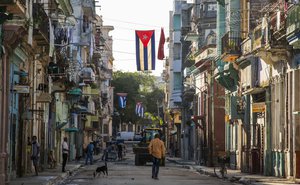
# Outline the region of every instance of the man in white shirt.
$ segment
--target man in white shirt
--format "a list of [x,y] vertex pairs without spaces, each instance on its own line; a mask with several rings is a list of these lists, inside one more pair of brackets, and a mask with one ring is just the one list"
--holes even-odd
[[64,140],[62,144],[62,156],[63,154],[62,158],[63,156],[62,172],[65,172],[65,168],[68,157],[69,151],[69,147],[67,141],[67,137],[64,137]]

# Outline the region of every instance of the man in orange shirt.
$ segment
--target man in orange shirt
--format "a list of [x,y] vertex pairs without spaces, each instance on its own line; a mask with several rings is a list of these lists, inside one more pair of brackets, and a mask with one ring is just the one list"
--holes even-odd
[[165,154],[165,147],[164,142],[160,140],[159,135],[160,134],[156,134],[154,139],[152,140],[151,141],[149,145],[149,150],[150,156],[151,154],[153,159],[152,172],[152,178],[157,179],[158,179],[159,168],[160,162],[161,159],[164,158]]

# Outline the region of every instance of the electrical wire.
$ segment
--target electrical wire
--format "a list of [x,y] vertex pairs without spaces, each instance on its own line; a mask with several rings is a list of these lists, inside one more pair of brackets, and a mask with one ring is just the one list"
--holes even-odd
[[115,22],[119,22],[129,24],[139,25],[153,27],[160,28],[164,26],[159,26],[155,25],[157,26],[151,25],[149,25],[141,23],[132,22],[120,20],[108,18],[104,18],[103,16],[103,20],[110,20]]

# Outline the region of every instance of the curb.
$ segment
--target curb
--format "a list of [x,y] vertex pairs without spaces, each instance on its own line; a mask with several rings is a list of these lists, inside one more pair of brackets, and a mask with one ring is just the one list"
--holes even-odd
[[[182,165],[183,168],[192,169],[196,170],[198,173],[214,177],[216,177],[217,176],[213,172],[206,170],[203,168],[196,168],[192,165],[179,162],[175,160],[173,160],[169,158],[166,159],[170,162],[172,162],[181,165]],[[233,176],[229,176],[225,179],[231,182],[237,182],[246,185],[250,185],[256,182],[255,180],[248,179],[248,178]]]
[[67,173],[61,173],[63,174],[59,175],[55,178],[54,178],[51,180],[45,183],[42,184],[45,185],[54,185],[60,182],[61,182],[66,179],[73,174],[73,172],[80,168],[81,167],[83,166],[79,164],[77,165],[71,169],[66,172]]

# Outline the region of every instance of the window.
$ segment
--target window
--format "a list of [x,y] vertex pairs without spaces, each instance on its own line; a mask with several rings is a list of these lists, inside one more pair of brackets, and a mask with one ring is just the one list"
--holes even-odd
[[106,124],[103,125],[103,130],[104,134],[108,134],[109,130],[108,132],[108,125]]
[[126,125],[124,123],[121,128],[121,131],[126,131]]
[[92,127],[96,129],[99,128],[98,123],[98,121],[93,121],[92,123]]
[[207,10],[210,11],[216,11],[217,9],[217,4],[208,4],[207,8],[208,6]]
[[181,82],[182,84],[181,73],[179,72],[174,72],[174,90],[181,90],[182,87]]

